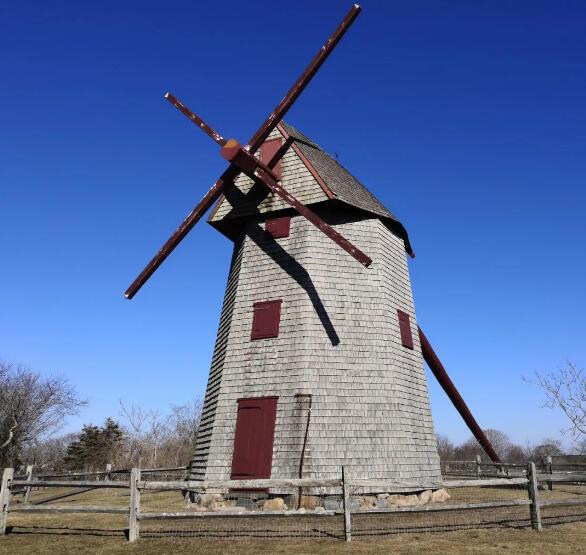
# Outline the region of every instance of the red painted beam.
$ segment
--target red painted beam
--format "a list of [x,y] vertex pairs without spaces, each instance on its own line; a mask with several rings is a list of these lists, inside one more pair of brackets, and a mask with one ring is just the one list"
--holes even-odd
[[175,96],[168,92],[165,94],[165,98],[185,115],[203,131],[222,147],[226,144],[226,140],[208,125],[196,114],[178,100]]
[[278,177],[273,170],[252,154],[247,151],[234,139],[229,139],[224,147],[219,151],[223,158],[235,165],[245,174],[254,179],[253,172],[260,166],[273,180],[278,181]]
[[422,330],[418,327],[419,338],[420,338],[423,357],[436,378],[464,420],[466,424],[478,442],[493,462],[498,463],[502,462],[484,433],[478,424],[441,363]]
[[221,152],[222,156],[235,165],[244,173],[253,179],[261,181],[274,192],[326,235],[363,265],[367,267],[372,263],[371,259],[330,226],[312,211],[296,199],[279,184],[270,170],[234,140],[230,139]]
[[283,118],[287,112],[323,64],[327,58],[353,23],[361,11],[361,7],[355,3],[348,13],[316,55],[303,73],[295,83],[252,138],[246,146],[246,151],[255,152],[266,139],[274,128]]
[[[346,16],[293,86],[253,136],[247,146],[247,150],[253,154],[257,151],[311,80],[330,54],[361,11],[360,6],[354,5]],[[226,183],[234,180],[240,172],[235,167],[231,165],[191,212],[125,292],[126,298],[131,299],[182,240],[214,202],[219,198],[223,191]]]

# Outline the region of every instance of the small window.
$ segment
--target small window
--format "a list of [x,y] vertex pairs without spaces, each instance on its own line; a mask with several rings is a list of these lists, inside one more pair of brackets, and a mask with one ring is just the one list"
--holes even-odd
[[252,340],[258,339],[278,337],[279,333],[279,327],[282,299],[277,300],[258,302],[253,304],[253,321],[251,337]]
[[290,234],[290,223],[291,217],[281,217],[267,220],[265,228],[267,234],[274,238],[279,238],[288,237]]
[[277,138],[275,139],[271,139],[262,144],[260,148],[260,160],[271,169],[276,174],[278,179],[281,179],[281,159],[273,160],[281,148],[282,144],[282,138]]
[[411,330],[410,320],[408,314],[398,309],[398,315],[399,323],[401,338],[402,345],[407,348],[412,349],[414,348]]

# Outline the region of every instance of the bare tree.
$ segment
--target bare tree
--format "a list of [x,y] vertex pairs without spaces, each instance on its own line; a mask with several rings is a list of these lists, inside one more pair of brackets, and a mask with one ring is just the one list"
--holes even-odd
[[130,451],[128,454],[129,462],[134,465],[142,466],[145,448],[144,441],[144,427],[149,417],[149,412],[132,404],[128,409],[120,399],[120,415],[126,419],[128,425],[129,447]]
[[124,417],[129,440],[126,444],[126,460],[128,465],[134,465],[154,467],[163,466],[175,466],[187,464],[192,456],[200,420],[202,407],[202,400],[197,398],[182,405],[172,405],[170,414],[162,415],[156,410],[149,410],[133,405],[128,407],[120,400],[121,414]]
[[550,373],[544,374],[536,372],[534,379],[522,378],[527,382],[537,385],[545,391],[545,400],[543,406],[553,409],[560,408],[569,420],[571,425],[565,431],[570,433],[579,442],[586,438],[586,374],[583,369],[579,369],[572,363],[568,361],[566,367]]
[[[499,430],[491,429],[484,430],[484,432],[488,440],[501,460],[505,461],[509,461],[511,457],[518,458],[522,448],[513,444],[505,433]],[[454,454],[456,460],[474,460],[478,454],[485,463],[491,461],[482,447],[474,437],[471,437],[460,445],[455,447]]]
[[454,460],[454,453],[455,447],[452,441],[446,436],[440,434],[436,434],[436,438],[438,453],[441,461],[447,461]]
[[80,408],[88,403],[80,399],[75,390],[64,377],[51,377],[43,378],[38,374],[21,365],[0,363],[0,466],[15,465],[24,447],[34,442],[45,439],[58,430],[66,417],[77,413]]

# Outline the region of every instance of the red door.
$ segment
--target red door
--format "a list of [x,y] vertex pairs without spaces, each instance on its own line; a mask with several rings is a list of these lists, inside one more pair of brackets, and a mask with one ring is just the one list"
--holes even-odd
[[265,397],[259,398],[239,399],[238,406],[231,479],[253,479],[270,478],[271,472],[274,432],[276,415],[277,397]]

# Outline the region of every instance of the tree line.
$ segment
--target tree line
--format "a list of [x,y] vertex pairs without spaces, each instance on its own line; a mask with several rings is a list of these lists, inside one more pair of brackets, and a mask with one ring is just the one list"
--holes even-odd
[[21,365],[0,363],[0,467],[18,467],[24,464],[34,464],[37,468],[51,471],[71,469],[89,471],[103,470],[108,462],[115,468],[181,466],[188,464],[192,456],[202,410],[202,400],[196,398],[182,405],[171,405],[166,413],[132,405],[128,406],[121,401],[118,415],[106,418],[103,425],[85,424],[78,433],[58,434],[68,417],[77,414],[87,403],[63,377],[44,377]]
[[[183,405],[171,405],[165,414],[133,405],[127,406],[121,401],[118,415],[106,418],[103,425],[86,424],[79,432],[62,435],[57,434],[68,417],[77,414],[87,403],[63,377],[45,377],[21,365],[9,364],[0,362],[0,467],[18,467],[23,464],[34,464],[39,468],[50,470],[68,469],[101,470],[108,463],[112,463],[114,468],[180,466],[187,465],[191,459],[200,422],[202,401],[197,398]],[[566,367],[547,374],[536,373],[534,378],[524,380],[541,388],[545,396],[543,407],[560,409],[566,417],[569,425],[566,431],[574,441],[573,453],[586,454],[586,373],[569,362]],[[556,439],[545,439],[537,444],[522,446],[512,443],[504,432],[490,429],[484,431],[501,459],[507,462],[538,461],[548,455],[562,454],[562,443]],[[478,454],[487,463],[488,458],[473,436],[458,446],[442,435],[437,435],[438,449],[441,460],[474,460]]]
[[[565,454],[560,440],[547,438],[535,444],[528,444],[524,446],[513,443],[505,433],[499,430],[487,429],[484,432],[500,459],[505,462],[516,463],[524,463],[529,461],[541,462],[548,456],[560,455]],[[471,437],[459,445],[455,445],[449,438],[440,434],[436,435],[439,456],[442,461],[474,461],[479,455],[482,462],[491,462],[489,458],[475,438]]]

